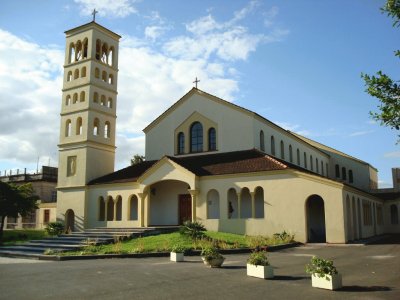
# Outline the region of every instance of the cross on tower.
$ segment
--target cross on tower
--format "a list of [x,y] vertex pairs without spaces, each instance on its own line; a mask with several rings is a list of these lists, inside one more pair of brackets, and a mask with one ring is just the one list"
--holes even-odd
[[195,83],[195,87],[197,90],[198,82],[199,82],[201,81],[197,79],[197,78],[196,76],[195,81],[192,82]]
[[96,15],[98,12],[95,8],[92,13],[93,17],[93,22],[95,22],[95,19]]

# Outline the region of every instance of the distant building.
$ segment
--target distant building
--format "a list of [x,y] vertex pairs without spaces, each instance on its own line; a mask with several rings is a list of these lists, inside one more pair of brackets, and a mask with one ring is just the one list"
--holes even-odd
[[58,168],[55,167],[43,166],[40,173],[31,174],[26,172],[26,168],[23,172],[16,171],[14,175],[11,171],[8,175],[5,171],[3,176],[0,176],[0,181],[8,183],[19,184],[31,183],[36,195],[39,197],[39,208],[30,214],[24,217],[12,218],[6,218],[5,227],[7,229],[34,228],[39,229],[43,228],[49,222],[56,220],[56,209],[57,193],[56,189]]

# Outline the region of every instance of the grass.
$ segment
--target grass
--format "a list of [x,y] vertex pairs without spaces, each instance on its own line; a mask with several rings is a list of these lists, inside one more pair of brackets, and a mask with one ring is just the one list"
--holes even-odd
[[43,230],[27,229],[21,229],[19,230],[4,230],[3,233],[3,243],[2,245],[6,246],[13,245],[26,242],[30,240],[35,240],[44,238],[48,237],[47,233]]
[[96,246],[89,244],[82,249],[77,251],[70,251],[61,253],[50,251],[45,254],[74,255],[108,254],[150,253],[151,252],[169,252],[174,244],[179,244],[187,249],[200,250],[205,246],[211,244],[211,240],[221,249],[233,249],[247,247],[254,248],[258,246],[273,245],[280,244],[293,241],[293,236],[288,236],[292,238],[283,239],[277,236],[272,238],[264,237],[256,237],[220,232],[216,232],[206,231],[206,239],[192,241],[189,237],[181,235],[177,232],[133,239],[128,241],[118,242],[114,244]]

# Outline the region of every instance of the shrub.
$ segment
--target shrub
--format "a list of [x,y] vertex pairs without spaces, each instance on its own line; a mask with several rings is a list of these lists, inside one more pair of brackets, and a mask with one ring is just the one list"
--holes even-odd
[[180,253],[184,253],[187,249],[186,247],[181,244],[176,244],[171,247],[171,252]]
[[62,234],[64,230],[64,227],[63,223],[59,222],[51,222],[47,224],[45,229],[48,234],[54,236],[54,235],[58,235]]
[[208,262],[212,260],[212,259],[221,258],[223,257],[219,252],[217,248],[212,246],[208,246],[204,248],[203,248],[201,252],[201,256]]
[[294,241],[294,234],[290,234],[285,231],[281,232],[283,233],[277,233],[273,234],[273,238],[276,240],[279,240],[283,242],[289,243]]
[[329,280],[329,277],[326,276],[336,274],[338,273],[336,267],[333,266],[333,261],[331,260],[327,260],[313,256],[311,260],[310,264],[306,265],[306,272],[312,275],[314,275]]
[[257,252],[253,252],[251,253],[249,259],[248,257],[247,263],[254,265],[264,266],[268,266],[270,265],[267,257],[267,253],[264,251],[259,251]]
[[187,221],[186,220],[180,228],[180,234],[188,236],[192,238],[193,239],[197,239],[201,238],[205,235],[204,233],[206,230],[204,226],[204,225],[199,222],[195,221],[196,222]]

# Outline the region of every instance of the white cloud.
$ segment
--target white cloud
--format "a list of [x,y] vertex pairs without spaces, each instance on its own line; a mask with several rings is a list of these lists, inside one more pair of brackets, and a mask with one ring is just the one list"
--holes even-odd
[[[234,13],[234,16],[228,22],[219,22],[211,15],[204,16],[186,24],[187,35],[178,36],[165,44],[164,49],[168,54],[177,57],[182,57],[188,59],[194,59],[198,58],[207,59],[215,55],[218,59],[226,61],[246,60],[251,52],[255,51],[259,44],[264,43],[270,43],[280,41],[290,33],[285,29],[274,28],[268,34],[262,33],[255,34],[249,32],[248,28],[237,23],[245,18],[260,5],[260,1],[251,1],[246,7]],[[275,9],[275,15],[279,12]]]
[[279,8],[275,6],[271,8],[268,11],[264,12],[264,24],[266,27],[270,27],[273,25],[275,17],[277,16],[279,12]]
[[49,156],[56,160],[56,146],[58,141],[59,125],[59,114],[62,80],[61,76],[64,53],[61,49],[42,47],[36,44],[28,42],[0,29],[0,85],[1,100],[0,105],[0,128],[2,128],[0,135],[0,155],[3,159],[16,160],[25,164],[36,162],[38,156]]
[[389,152],[384,154],[384,157],[387,158],[400,158],[400,151],[395,151],[393,152]]
[[153,41],[154,41],[160,36],[167,30],[167,28],[162,26],[147,26],[145,29],[145,37],[150,39]]
[[113,1],[105,0],[73,0],[80,6],[80,11],[82,15],[91,15],[95,8],[100,16],[105,16],[119,18],[123,18],[133,13],[136,13],[137,11],[133,5],[135,1],[129,0],[111,0]]
[[374,132],[373,130],[368,130],[370,131],[360,131],[354,132],[350,134],[349,133],[349,137],[353,137],[366,135],[370,134]]

